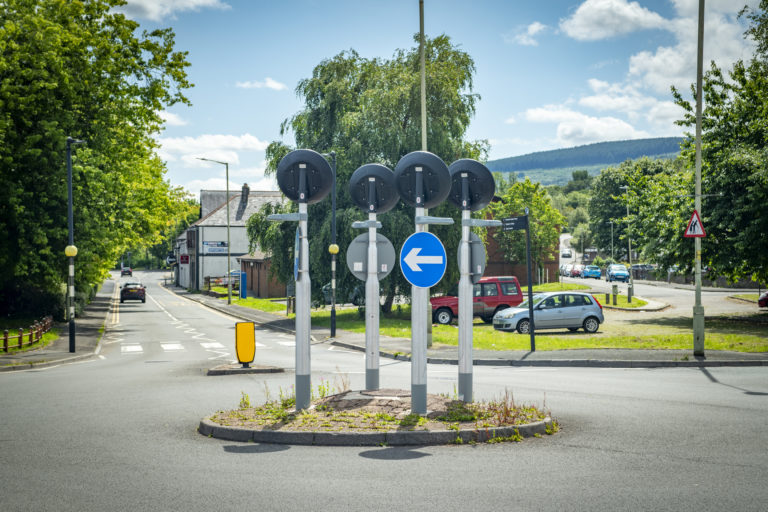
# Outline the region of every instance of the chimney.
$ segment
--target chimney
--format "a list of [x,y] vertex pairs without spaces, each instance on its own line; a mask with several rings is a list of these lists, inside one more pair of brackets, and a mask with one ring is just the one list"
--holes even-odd
[[241,201],[247,203],[249,194],[249,187],[247,183],[244,183],[242,188]]
[[248,201],[249,193],[250,189],[247,183],[244,183],[242,189],[241,196],[237,211],[235,216],[236,220],[241,220],[245,212]]

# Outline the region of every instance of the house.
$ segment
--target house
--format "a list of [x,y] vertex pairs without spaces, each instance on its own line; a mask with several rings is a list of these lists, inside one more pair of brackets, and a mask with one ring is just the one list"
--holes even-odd
[[[283,194],[278,191],[251,191],[246,183],[239,192],[231,193],[228,202],[226,191],[213,191],[201,190],[201,217],[176,239],[175,250],[178,263],[176,277],[177,285],[193,290],[203,290],[206,277],[222,277],[227,275],[227,257],[229,253],[229,270],[241,270],[241,260],[254,261],[249,254],[249,243],[246,228],[248,219],[266,203],[279,203],[283,201]],[[248,289],[260,293],[261,290],[254,290],[252,278],[256,280],[257,286],[268,276],[268,257],[257,251],[261,264],[258,269],[264,274],[254,274],[248,278]],[[265,287],[262,289],[277,295],[285,295],[284,285],[281,293],[278,285],[274,283],[272,287]],[[227,229],[227,210],[229,210],[229,243]]]

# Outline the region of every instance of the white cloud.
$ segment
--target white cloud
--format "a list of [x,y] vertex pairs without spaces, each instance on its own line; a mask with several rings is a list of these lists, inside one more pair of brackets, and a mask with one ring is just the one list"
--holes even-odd
[[567,35],[575,39],[585,41],[591,41],[609,38],[640,30],[648,29],[665,28],[668,22],[665,18],[634,1],[630,2],[626,0],[585,0],[569,18],[561,20],[560,27]]
[[525,112],[525,116],[528,121],[545,123],[557,123],[557,140],[562,147],[581,145],[589,143],[610,140],[621,140],[650,137],[648,133],[642,130],[638,130],[623,120],[613,117],[593,117],[561,105],[548,105],[543,107],[529,109]]
[[538,42],[534,37],[548,28],[547,26],[539,22],[534,22],[512,35],[505,35],[504,38],[505,42],[509,43],[513,43],[525,46],[537,46]]
[[284,90],[288,87],[284,84],[276,81],[269,77],[266,77],[264,81],[254,81],[236,82],[236,87],[241,88],[249,89],[254,88],[267,88],[275,90]]
[[132,18],[138,18],[147,19],[153,21],[160,21],[167,17],[174,17],[176,13],[187,11],[198,11],[205,8],[228,9],[231,7],[220,0],[128,0],[128,3],[115,9],[117,12],[121,12]]
[[163,121],[169,126],[183,126],[187,125],[187,122],[177,115],[166,111],[162,111],[158,113],[158,114]]
[[506,124],[515,124],[516,122],[516,118],[515,120],[514,116],[511,116],[504,120],[505,125]]
[[158,138],[160,148],[158,152],[161,158],[169,162],[181,160],[189,167],[203,167],[206,162],[199,161],[196,157],[203,157],[227,162],[231,165],[240,162],[239,152],[248,151],[263,151],[268,147],[268,142],[262,141],[248,133],[239,136],[228,135],[205,134],[195,137],[176,137]]

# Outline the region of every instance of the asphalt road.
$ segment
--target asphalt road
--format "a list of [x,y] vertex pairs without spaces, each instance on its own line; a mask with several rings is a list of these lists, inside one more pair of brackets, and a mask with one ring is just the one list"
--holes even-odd
[[[257,331],[257,363],[286,367],[284,374],[205,377],[206,369],[232,358],[235,320],[179,298],[141,274],[149,286],[147,303],[123,303],[110,318],[101,356],[91,361],[43,369],[0,374],[0,499],[2,510],[418,510],[762,510],[768,500],[768,434],[768,367],[636,370],[621,369],[476,367],[475,392],[480,399],[498,397],[508,388],[518,402],[531,402],[546,406],[563,427],[557,435],[513,444],[403,448],[308,447],[233,443],[199,436],[195,431],[200,418],[220,409],[235,408],[244,391],[255,404],[289,389],[293,382],[293,335]],[[312,346],[313,382],[349,379],[354,389],[364,385],[364,355],[317,343]],[[381,387],[410,388],[410,364],[382,359]],[[455,366],[429,365],[429,392],[453,393],[457,378]]]

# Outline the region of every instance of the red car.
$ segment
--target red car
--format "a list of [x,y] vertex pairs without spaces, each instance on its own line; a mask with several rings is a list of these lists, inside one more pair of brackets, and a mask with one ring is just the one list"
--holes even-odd
[[768,307],[768,292],[764,292],[758,299],[758,307]]
[[[485,323],[491,323],[496,312],[503,309],[520,304],[524,298],[517,278],[513,276],[506,277],[489,277],[481,278],[479,282],[473,285],[473,316],[480,317]],[[448,295],[430,298],[433,314],[433,322],[441,324],[450,324],[458,314],[458,287],[455,287]]]

